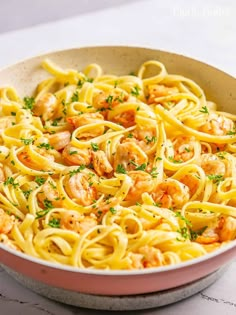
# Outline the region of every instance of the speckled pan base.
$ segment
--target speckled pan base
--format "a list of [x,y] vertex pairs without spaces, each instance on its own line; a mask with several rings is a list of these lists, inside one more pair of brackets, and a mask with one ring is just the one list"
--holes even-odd
[[50,287],[45,284],[19,274],[5,266],[2,266],[12,277],[23,285],[35,292],[41,295],[56,301],[75,306],[92,309],[101,310],[112,310],[117,311],[146,309],[168,305],[189,297],[201,291],[212,284],[223,274],[227,267],[221,268],[215,272],[199,280],[183,286],[168,290],[139,295],[119,296],[108,296],[84,294],[67,290]]

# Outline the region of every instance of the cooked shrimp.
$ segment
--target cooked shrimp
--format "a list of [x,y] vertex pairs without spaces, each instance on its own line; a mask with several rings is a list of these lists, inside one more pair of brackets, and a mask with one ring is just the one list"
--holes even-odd
[[68,210],[62,214],[60,222],[60,227],[63,229],[65,229],[73,231],[78,233],[83,234],[89,230],[97,225],[97,222],[95,218],[90,216],[86,216],[82,215],[75,211]]
[[221,242],[226,241],[228,241],[236,239],[236,218],[229,216],[230,217],[223,218],[223,222],[222,226],[219,230],[219,234],[220,240]]
[[144,257],[142,254],[139,254],[130,252],[129,254],[128,252],[128,257],[130,261],[129,260],[128,268],[131,269],[143,269],[144,267],[142,262]]
[[116,106],[128,100],[128,96],[118,90],[114,89],[114,90],[107,92],[102,91],[94,97],[94,106],[99,109],[111,109],[111,108]]
[[175,87],[168,87],[164,85],[160,85],[154,84],[156,85],[152,85],[148,86],[148,94],[149,92],[148,101],[147,99],[148,104],[155,103],[155,99],[159,97],[167,96],[178,93],[179,92],[177,88]]
[[13,215],[11,216],[7,214],[4,210],[0,208],[0,233],[7,234],[12,230],[14,223],[15,218],[14,217]]
[[67,184],[65,186],[66,191],[70,197],[71,198],[76,202],[81,205],[86,206],[91,205],[97,198],[97,194],[96,190],[91,184],[89,178],[89,174],[80,173],[76,173],[76,174],[68,178]]
[[197,176],[198,175],[193,173],[189,173],[183,176],[183,177],[179,179],[180,182],[187,186],[188,186],[189,190],[190,197],[192,197],[196,192],[199,186],[201,179]]
[[130,134],[129,133],[129,137],[126,138],[122,141],[125,142],[133,142],[137,144],[140,148],[146,152],[147,151],[151,149],[151,148],[157,141],[156,135],[155,128],[151,126],[147,126],[146,128],[143,128],[139,126],[137,126],[134,131]]
[[61,207],[62,205],[62,201],[60,198],[55,182],[52,180],[48,180],[48,181],[44,183],[41,187],[41,189],[37,196],[38,200],[42,203],[43,206],[45,206],[45,200],[51,202],[52,206],[55,207]]
[[[99,113],[85,113],[78,116],[74,116],[70,117],[67,118],[67,122],[71,124],[75,129],[82,126],[90,124],[102,122],[104,119],[104,117]],[[88,132],[83,134],[83,137],[96,137],[103,134],[104,132],[104,126],[97,126],[96,128],[92,128],[91,131]]]
[[136,111],[132,109],[133,110],[128,110],[122,113],[115,116],[111,119],[112,121],[121,125],[126,128],[128,128],[135,125],[135,115]]
[[112,172],[113,170],[113,168],[108,160],[104,151],[100,150],[99,151],[93,152],[91,152],[92,157],[92,161],[94,169],[97,173],[99,176],[103,176],[104,174],[108,174]]
[[185,162],[189,160],[193,157],[194,153],[194,142],[195,138],[190,136],[187,136],[181,135],[172,139],[172,141],[174,149],[174,159],[177,161]]
[[219,241],[219,236],[216,231],[216,227],[208,227],[202,234],[197,236],[196,241],[197,242],[201,244],[210,244],[215,243]]
[[35,116],[37,116],[41,117],[43,121],[46,121],[52,118],[54,115],[56,111],[57,107],[57,98],[51,93],[46,93],[37,101],[33,108],[33,112]]
[[140,200],[143,193],[145,192],[149,193],[152,191],[153,187],[153,183],[152,176],[149,174],[143,171],[131,171],[127,174],[132,178],[133,184],[129,190],[125,200],[130,200],[135,201]]
[[138,253],[142,254],[143,256],[142,263],[144,267],[144,268],[148,268],[153,267],[160,266],[164,265],[164,261],[165,262],[162,254],[160,250],[156,248],[146,245],[140,248],[139,247]]
[[132,142],[126,142],[118,145],[114,157],[114,169],[117,170],[118,164],[122,166],[128,171],[134,170],[141,165],[146,166],[148,161],[148,157],[138,145]]
[[200,164],[207,176],[208,175],[225,175],[226,169],[224,162],[220,160],[220,158],[216,155],[212,154],[208,153],[210,154],[202,154],[201,157],[201,164]]
[[221,135],[225,135],[229,132],[234,130],[235,126],[233,121],[230,119],[221,115],[214,113],[210,113],[207,117],[206,123],[199,128],[199,131],[201,131],[209,134],[221,136]]
[[62,156],[66,164],[71,165],[89,165],[91,162],[91,151],[87,149],[81,149],[74,147],[69,144],[63,149]]
[[[38,164],[34,161],[32,159],[28,151],[26,150],[24,151],[22,151],[17,155],[19,160],[26,166],[33,169],[38,170],[42,170],[44,166],[45,165]],[[45,157],[48,160],[52,162],[54,162],[55,159],[53,155],[49,153],[43,148],[37,148],[37,152],[41,155]]]
[[189,189],[187,186],[180,182],[174,179],[168,178],[162,182],[157,185],[152,193],[152,196],[155,202],[160,203],[162,208],[169,208],[173,207],[178,208],[184,205],[189,199]]
[[59,151],[65,148],[70,142],[71,133],[68,131],[63,131],[54,134],[46,135],[48,139],[50,144],[55,150],[59,150]]

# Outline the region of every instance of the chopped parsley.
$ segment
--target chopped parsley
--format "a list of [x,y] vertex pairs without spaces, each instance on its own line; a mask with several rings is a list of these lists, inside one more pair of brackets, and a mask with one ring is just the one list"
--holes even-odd
[[173,156],[169,156],[169,160],[174,163],[182,163],[182,161],[180,160],[175,160]]
[[78,151],[74,150],[76,151],[71,151],[70,150],[69,155],[73,155],[78,153]]
[[130,95],[137,96],[135,97],[139,96],[140,92],[139,93],[140,89],[138,86],[136,86],[132,89],[131,89],[130,93],[132,94]]
[[98,151],[99,149],[99,147],[97,143],[95,143],[91,142],[91,147],[94,152]]
[[217,184],[218,185],[220,181],[223,181],[224,179],[223,175],[219,175],[211,174],[206,176],[208,177],[208,178],[213,181],[213,183]]
[[72,96],[71,98],[71,102],[78,102],[79,100],[79,96],[78,91],[75,91]]
[[24,104],[24,105],[23,109],[27,109],[32,110],[35,104],[35,99],[32,97],[25,97],[23,98]]
[[29,190],[23,191],[22,191],[26,199],[28,200],[30,193],[34,190],[30,189]]
[[236,131],[233,131],[231,130],[227,132],[226,135],[235,135],[236,133]]
[[46,143],[42,143],[40,144],[36,147],[41,148],[45,148],[47,150],[54,149],[50,144]]
[[86,81],[90,83],[93,83],[94,79],[92,78],[87,78]]
[[183,149],[187,152],[190,152],[190,149],[186,147]]
[[69,172],[69,176],[71,177],[78,173],[79,173],[83,170],[85,169],[85,165],[81,165],[76,169],[74,170]]
[[182,216],[180,212],[175,212],[175,216],[179,218],[187,224],[185,225],[192,226],[191,222],[186,218],[183,216]]
[[24,144],[25,145],[29,145],[33,143],[34,141],[34,139],[30,138],[28,139],[24,138],[20,138],[20,139]]
[[113,100],[113,96],[111,95],[109,95],[106,99],[105,101],[110,105],[111,105]]
[[203,106],[201,110],[198,111],[205,114],[209,114],[209,112],[207,106]]
[[133,138],[134,137],[132,133],[129,133],[127,136],[127,138]]
[[144,171],[146,169],[147,165],[148,164],[145,163],[141,164],[141,165],[136,167],[135,170],[139,170]]
[[35,182],[40,186],[44,184],[46,181],[46,179],[42,177],[36,176],[35,178]]
[[126,174],[126,171],[122,164],[118,164],[116,170],[117,174],[118,173]]
[[158,172],[157,171],[157,167],[154,167],[154,169],[153,167],[150,173],[150,174],[153,178],[157,178]]
[[60,219],[56,218],[52,218],[54,219],[51,219],[48,223],[49,226],[53,228],[60,228]]
[[202,235],[207,228],[209,226],[204,226],[204,227],[198,230],[194,231],[190,229],[190,237],[191,241],[195,241],[199,235]]
[[151,142],[155,143],[157,140],[158,139],[154,136],[150,137],[146,136],[145,139],[147,144],[151,143]]
[[38,219],[44,217],[50,210],[51,209],[47,209],[43,210],[36,212],[36,219]]
[[225,159],[226,152],[221,152],[216,155],[221,159]]
[[43,204],[46,210],[47,209],[52,209],[53,207],[52,203],[49,199],[45,198],[47,199],[44,199]]
[[109,211],[113,214],[116,214],[117,210],[113,207],[110,207]]
[[83,88],[82,87],[85,81],[81,80],[80,78],[77,83],[77,85],[79,88]]
[[58,126],[58,122],[60,121],[62,117],[61,117],[54,119],[52,122],[52,126]]
[[186,227],[184,227],[177,230],[177,232],[181,234],[182,238],[186,239],[185,240],[190,238],[190,233],[189,235],[188,228]]
[[19,187],[19,183],[15,183],[14,180],[14,178],[12,177],[8,177],[4,182],[5,187],[7,185],[12,185],[15,189],[18,185]]
[[13,116],[16,116],[16,112],[11,112],[12,117]]

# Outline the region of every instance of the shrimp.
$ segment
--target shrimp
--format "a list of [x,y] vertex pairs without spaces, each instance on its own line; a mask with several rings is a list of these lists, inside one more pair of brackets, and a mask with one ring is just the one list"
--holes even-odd
[[57,107],[57,98],[51,93],[46,93],[37,101],[33,108],[33,112],[35,116],[37,116],[41,117],[44,122],[52,118],[54,115],[56,111]]
[[221,159],[217,156],[209,153],[210,154],[202,154],[201,156],[201,160],[200,164],[206,175],[225,175],[226,171],[226,168],[224,162],[220,160]]
[[77,165],[89,165],[91,162],[92,154],[91,156],[91,151],[87,149],[81,149],[71,146],[73,145],[68,144],[64,149],[62,152],[62,156],[64,160],[64,162],[68,165],[72,165],[70,166]]
[[188,186],[189,190],[190,197],[192,197],[196,192],[199,186],[201,179],[197,176],[198,175],[193,173],[190,173],[186,174],[181,178],[178,180],[182,183],[187,186]]
[[137,126],[134,131],[130,134],[129,133],[129,137],[126,138],[122,141],[125,142],[133,142],[137,144],[140,148],[146,152],[146,151],[150,150],[153,145],[157,142],[156,132],[155,128],[151,126],[147,126],[146,128],[143,128],[139,126]]
[[161,207],[165,208],[169,208],[173,207],[178,208],[184,205],[189,199],[189,187],[180,182],[174,179],[169,178],[158,184],[157,185],[151,195],[156,203],[161,203]]
[[129,252],[131,253],[128,253],[129,262],[128,264],[128,268],[131,269],[142,269],[144,268],[143,263],[142,264],[143,258],[144,256],[141,254],[135,253]]
[[216,227],[207,227],[204,232],[200,235],[197,236],[196,241],[198,243],[206,245],[209,244],[215,243],[219,241],[219,236],[216,231]]
[[144,268],[148,268],[153,267],[160,266],[164,265],[164,261],[165,262],[162,254],[160,250],[156,248],[146,245],[142,247],[141,246],[138,250],[138,253],[143,255],[142,263]]
[[80,173],[76,173],[76,174],[68,178],[67,183],[65,186],[66,191],[70,198],[72,198],[74,201],[83,206],[88,206],[92,204],[97,198],[97,194],[96,190],[91,184],[89,178],[89,174]]
[[41,189],[37,196],[38,200],[42,203],[43,206],[45,206],[45,200],[46,202],[49,201],[52,205],[54,207],[61,207],[62,205],[62,200],[61,200],[55,184],[53,180],[48,180],[48,181],[44,183],[41,187]]
[[229,132],[233,130],[234,130],[235,126],[234,127],[234,122],[230,119],[221,115],[214,113],[210,113],[207,117],[206,123],[199,128],[199,131],[214,135],[220,136],[225,135]]
[[189,160],[193,157],[194,153],[194,142],[195,138],[190,136],[185,136],[181,135],[172,139],[172,141],[174,149],[174,160],[178,161],[185,162]]
[[108,160],[104,151],[100,150],[99,151],[93,152],[91,152],[93,165],[94,169],[97,173],[99,176],[103,176],[104,174],[108,174],[112,172],[113,170],[113,168]]
[[132,109],[133,110],[128,110],[119,114],[115,116],[111,119],[112,121],[121,125],[126,128],[128,128],[135,125],[135,113],[136,111]]
[[[38,164],[34,161],[32,159],[28,151],[26,150],[19,152],[17,156],[21,163],[30,168],[37,170],[42,170],[44,166],[45,165]],[[41,148],[37,148],[37,152],[41,155],[45,157],[48,160],[52,162],[56,161],[55,160],[54,156],[46,151],[45,149]]]
[[51,146],[56,150],[59,150],[57,151],[64,149],[70,142],[71,133],[68,131],[61,131],[63,132],[54,133],[56,134],[51,134],[47,135],[47,137]]
[[114,169],[117,170],[118,164],[122,166],[128,171],[134,170],[138,168],[139,166],[143,165],[144,167],[146,166],[148,161],[148,157],[138,145],[132,142],[126,142],[118,145],[114,157]]
[[128,100],[128,96],[124,94],[124,93],[114,89],[114,90],[107,92],[102,91],[94,97],[94,106],[99,109],[111,109],[111,108],[116,106]]
[[153,187],[153,183],[152,176],[149,174],[145,172],[141,171],[130,171],[128,174],[131,178],[133,182],[133,184],[129,190],[125,200],[135,201],[140,200],[143,193],[145,192],[149,193],[152,191]]
[[0,233],[6,234],[10,233],[13,227],[15,219],[13,215],[8,215],[4,210],[0,208]]
[[175,94],[179,92],[177,88],[178,87],[168,87],[164,85],[160,85],[154,84],[156,85],[152,85],[148,86],[148,91],[149,95],[147,100],[148,104],[150,104],[155,103],[155,99],[160,97],[167,96]]
[[83,234],[89,230],[97,225],[97,222],[95,218],[91,216],[86,216],[82,215],[75,211],[68,210],[62,214],[60,222],[60,227],[63,229],[71,230],[80,234]]
[[219,230],[219,237],[221,242],[226,241],[232,240],[236,239],[236,218],[234,218],[230,216],[229,216],[225,218],[223,217],[222,219],[223,223],[221,228]]
[[[103,121],[104,121],[104,117],[99,113],[85,113],[78,116],[74,116],[70,117],[67,118],[67,122],[71,124],[75,129],[79,127],[84,126],[90,124],[99,123]],[[104,132],[104,126],[96,126],[96,128],[92,128],[89,132],[83,133],[83,137],[96,137],[103,134]]]

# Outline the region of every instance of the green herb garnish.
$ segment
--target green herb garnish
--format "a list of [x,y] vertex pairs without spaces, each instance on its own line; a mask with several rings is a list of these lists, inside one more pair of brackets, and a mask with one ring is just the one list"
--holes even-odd
[[126,171],[122,164],[118,164],[116,170],[117,174],[118,173],[126,174]]
[[198,111],[205,114],[209,114],[209,112],[207,106],[203,106],[201,110]]
[[97,143],[95,143],[91,142],[91,146],[92,150],[96,152],[97,151],[99,150],[99,147]]
[[52,227],[53,228],[60,228],[60,219],[54,218],[52,219],[48,222],[48,225]]

